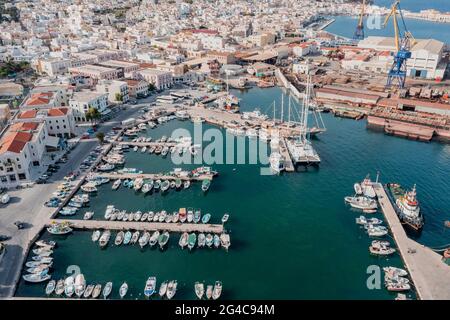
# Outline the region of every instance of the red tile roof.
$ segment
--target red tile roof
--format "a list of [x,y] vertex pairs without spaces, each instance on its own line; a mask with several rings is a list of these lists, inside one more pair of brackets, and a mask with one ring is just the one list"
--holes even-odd
[[26,101],[25,105],[30,106],[41,105],[45,105],[49,103],[51,98],[53,97],[53,93],[51,92],[43,92],[39,93],[36,93],[31,95],[29,99]]
[[53,108],[48,110],[48,115],[49,117],[62,116],[66,115],[68,112],[68,108]]
[[23,132],[10,132],[4,137],[0,143],[0,154],[2,154],[6,152],[20,153],[23,149],[27,142],[31,140],[33,136],[31,133]]
[[28,110],[23,112],[19,115],[19,119],[28,119],[35,118],[37,114],[37,110]]

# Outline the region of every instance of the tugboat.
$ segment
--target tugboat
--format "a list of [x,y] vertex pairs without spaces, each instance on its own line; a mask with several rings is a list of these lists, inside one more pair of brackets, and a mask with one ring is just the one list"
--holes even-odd
[[392,183],[387,185],[388,189],[393,197],[395,201],[395,208],[400,219],[404,223],[411,227],[413,230],[418,231],[422,229],[424,224],[423,217],[420,211],[419,201],[417,200],[416,185],[414,185],[411,191],[407,191],[401,188],[399,184]]

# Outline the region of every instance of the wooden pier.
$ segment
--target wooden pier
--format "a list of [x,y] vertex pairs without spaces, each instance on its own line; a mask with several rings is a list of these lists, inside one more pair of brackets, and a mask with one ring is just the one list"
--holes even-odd
[[224,227],[222,224],[184,223],[168,223],[150,222],[118,221],[84,220],[53,219],[46,225],[49,226],[53,223],[69,222],[70,226],[76,229],[91,230],[101,229],[114,230],[126,230],[149,231],[163,230],[165,231],[181,233],[185,232],[210,233],[220,234],[224,232]]
[[292,161],[292,159],[288,149],[287,146],[285,138],[282,138],[278,141],[280,141],[280,146],[279,150],[284,159],[284,163],[285,171],[288,172],[293,172],[295,171],[295,167]]
[[383,186],[379,182],[373,185],[378,198],[381,208],[389,226],[402,258],[413,282],[419,298],[425,300],[450,300],[450,267],[442,261],[442,256],[425,246],[416,242],[408,237],[401,223]]
[[189,180],[190,181],[194,181],[213,180],[213,174],[204,174],[197,176],[193,177],[183,176],[178,176],[163,174],[128,173],[122,173],[112,172],[110,173],[96,173],[96,177],[102,177],[112,179],[137,179],[137,178],[157,180],[168,180],[170,181],[179,179],[183,181]]

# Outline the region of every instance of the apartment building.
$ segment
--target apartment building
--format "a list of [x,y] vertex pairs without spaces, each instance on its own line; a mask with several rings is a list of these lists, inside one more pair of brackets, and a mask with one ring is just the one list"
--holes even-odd
[[173,79],[172,74],[171,72],[155,69],[150,68],[141,70],[140,69],[137,73],[139,78],[143,79],[149,83],[153,84],[157,90],[163,90],[172,87],[173,83]]
[[86,65],[79,67],[73,67],[69,68],[70,75],[80,75],[89,77],[97,81],[103,79],[111,80],[118,79],[120,74],[120,70],[113,68],[106,67],[95,65]]
[[149,91],[149,84],[147,81],[143,80],[125,79],[126,80],[122,80],[127,83],[128,87],[128,92],[129,96],[135,98],[139,98],[147,96]]
[[76,121],[86,121],[86,112],[91,108],[97,109],[100,113],[104,115],[111,111],[107,108],[108,104],[108,94],[94,91],[81,91],[79,92],[75,92],[72,97],[69,101],[69,105],[73,110],[73,114]]
[[95,89],[99,92],[108,94],[108,101],[112,103],[116,103],[123,102],[125,103],[129,101],[129,91],[127,82],[123,81],[113,80],[100,80],[97,85]]

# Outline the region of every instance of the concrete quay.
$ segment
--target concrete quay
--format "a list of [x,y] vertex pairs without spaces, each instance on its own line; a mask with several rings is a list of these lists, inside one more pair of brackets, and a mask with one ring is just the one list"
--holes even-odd
[[122,174],[113,172],[111,173],[97,173],[96,176],[101,177],[112,179],[137,179],[137,178],[157,180],[175,180],[179,179],[183,181],[187,180],[191,181],[195,181],[212,180],[214,175],[210,174],[204,174],[194,177],[181,176],[177,176],[161,174],[146,174],[130,173]]
[[423,300],[450,300],[450,267],[442,261],[442,256],[425,246],[416,242],[408,237],[383,186],[379,183],[373,185],[380,205],[394,238],[401,256],[405,265],[414,284],[418,297]]

